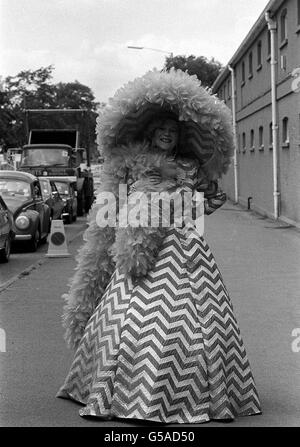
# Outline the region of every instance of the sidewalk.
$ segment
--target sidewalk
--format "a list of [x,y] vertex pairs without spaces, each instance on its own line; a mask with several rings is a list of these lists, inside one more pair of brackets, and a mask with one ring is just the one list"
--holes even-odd
[[[237,419],[231,426],[300,426],[300,354],[292,351],[292,330],[300,327],[300,232],[254,215],[228,202],[226,205],[205,220],[205,236],[214,254],[230,294],[259,392],[263,409],[263,415]],[[39,268],[17,281],[0,294],[0,327],[5,329],[7,338],[7,353],[0,353],[0,426],[90,426],[117,427],[134,426],[134,422],[88,420],[78,417],[78,404],[54,397],[62,383],[71,363],[72,354],[64,344],[61,323],[62,304],[61,296],[66,290],[67,279],[71,276],[75,263],[74,257],[82,241],[81,235],[69,247],[71,258],[51,259],[47,258]],[[221,423],[202,424],[203,427],[222,426]]]
[[292,330],[300,327],[300,233],[297,229],[247,211],[228,202],[221,211],[205,219],[206,237],[222,273],[233,303],[261,399],[264,414],[257,418],[251,418],[251,425],[270,426],[268,425],[282,426],[289,425],[300,426],[300,352],[296,353],[292,351]]

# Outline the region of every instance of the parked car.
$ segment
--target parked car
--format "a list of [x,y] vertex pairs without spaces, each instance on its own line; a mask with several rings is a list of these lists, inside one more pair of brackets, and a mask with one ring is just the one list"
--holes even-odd
[[46,177],[39,177],[39,181],[41,186],[42,196],[45,203],[50,207],[51,213],[51,219],[61,219],[62,217],[63,210],[65,206],[63,199],[59,193],[55,184],[54,181]]
[[11,244],[14,238],[15,234],[13,228],[13,217],[2,197],[0,195],[0,262],[8,262],[10,256],[11,248]]
[[40,242],[46,241],[50,228],[50,207],[42,200],[41,187],[38,178],[31,174],[19,171],[0,171],[0,193],[8,208],[12,212],[14,224],[15,241],[26,242],[31,251],[36,251]]
[[51,177],[54,181],[59,193],[63,199],[65,206],[62,215],[65,222],[69,224],[76,220],[77,216],[77,199],[76,182],[76,178],[68,177]]

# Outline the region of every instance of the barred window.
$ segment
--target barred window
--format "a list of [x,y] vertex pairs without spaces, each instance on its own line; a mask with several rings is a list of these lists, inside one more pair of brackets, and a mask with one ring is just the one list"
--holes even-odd
[[257,45],[257,65],[258,67],[261,66],[262,62],[262,43],[260,40]]
[[287,9],[284,9],[281,14],[280,18],[281,36],[281,42],[285,41],[287,38]]
[[253,56],[252,52],[250,52],[249,57],[249,77],[252,77],[253,75]]
[[263,136],[264,138],[263,131],[263,126],[260,126],[259,129],[259,146],[261,147],[265,146],[264,145]]
[[282,142],[285,143],[289,143],[289,132],[288,119],[286,116],[282,121]]
[[253,149],[254,149],[254,131],[255,130],[251,129],[250,134],[250,148]]
[[243,132],[242,137],[242,148],[245,152],[246,148],[246,136],[245,132]]
[[245,83],[245,63],[243,60],[242,65],[242,83]]

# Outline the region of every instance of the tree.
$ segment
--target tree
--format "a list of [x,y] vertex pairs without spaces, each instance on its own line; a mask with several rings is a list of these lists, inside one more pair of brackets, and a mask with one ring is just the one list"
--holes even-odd
[[98,103],[95,100],[92,90],[87,86],[82,84],[78,81],[54,84],[52,81],[52,73],[55,68],[51,65],[46,67],[42,67],[36,70],[30,70],[22,71],[15,76],[9,76],[0,82],[1,89],[0,94],[0,107],[1,111],[0,122],[0,130],[4,148],[21,146],[27,142],[26,138],[24,122],[24,109],[84,109],[88,111],[84,116],[80,114],[76,116],[72,114],[35,114],[29,115],[29,128],[76,128],[81,131],[81,145],[84,146],[90,145],[92,151],[95,147],[95,129]]
[[50,83],[54,67],[51,64],[50,66],[41,68],[34,71],[30,70],[22,71],[15,76],[9,76],[4,79],[4,88],[10,102],[11,107],[30,108],[53,107],[54,93],[55,86]]
[[41,68],[35,71],[31,70],[22,71],[15,76],[7,76],[1,83],[1,89],[0,104],[2,115],[0,122],[1,129],[1,134],[4,141],[4,148],[21,146],[26,142],[26,138],[24,126],[24,108],[31,108],[54,107],[54,86],[50,83],[52,76],[53,66],[51,66]]
[[189,73],[191,75],[196,75],[201,82],[204,87],[211,87],[217,77],[223,68],[221,63],[217,61],[213,58],[209,60],[203,56],[196,57],[193,55],[187,56],[181,55],[171,57],[167,57],[166,59],[164,68],[168,71],[173,67]]

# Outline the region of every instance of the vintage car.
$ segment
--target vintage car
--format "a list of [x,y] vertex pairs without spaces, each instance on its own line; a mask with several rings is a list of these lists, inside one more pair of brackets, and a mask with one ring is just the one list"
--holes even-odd
[[50,207],[51,213],[51,219],[61,219],[65,204],[63,199],[59,193],[55,184],[53,180],[52,180],[47,177],[39,177],[39,181],[41,186],[42,196],[45,203]]
[[43,201],[42,197],[40,184],[38,178],[31,174],[19,171],[0,171],[0,193],[8,208],[12,212],[14,223],[15,241],[25,241],[30,251],[36,251],[40,242],[45,242],[50,229],[50,207]]
[[65,206],[62,215],[65,222],[69,224],[76,221],[77,215],[77,200],[76,181],[76,177],[51,177],[54,181],[59,193],[64,201]]
[[11,244],[15,236],[13,228],[13,217],[2,197],[0,195],[0,262],[8,262],[10,256],[11,248]]

